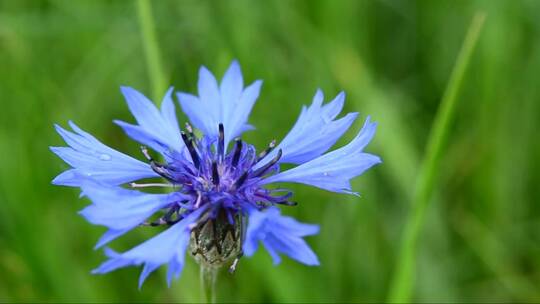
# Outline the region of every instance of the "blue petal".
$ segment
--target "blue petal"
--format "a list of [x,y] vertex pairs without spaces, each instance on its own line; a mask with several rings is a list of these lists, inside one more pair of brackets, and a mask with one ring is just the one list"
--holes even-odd
[[152,264],[146,263],[148,264],[145,264],[139,278],[138,283],[138,288],[141,289],[144,282],[149,275],[151,273],[161,266],[158,264]]
[[266,218],[268,217],[269,211],[265,212],[259,212],[255,210],[251,210],[249,214],[248,227],[246,233],[246,237],[244,241],[243,248],[243,253],[247,256],[251,256],[255,253],[258,248],[259,244],[259,240],[264,239],[264,235],[266,232]]
[[274,265],[277,265],[281,263],[281,258],[278,253],[274,248],[271,243],[268,242],[268,240],[264,239],[260,242],[262,242],[265,248],[270,255],[272,259]]
[[206,209],[200,208],[179,222],[156,236],[133,248],[123,253],[117,253],[111,250],[106,251],[109,259],[91,272],[95,274],[103,274],[124,267],[133,265],[137,266],[145,264],[139,280],[139,288],[148,275],[158,267],[164,264],[169,264],[169,280],[173,277],[179,277],[184,265],[185,252],[189,244],[190,236],[190,225],[194,223]]
[[168,266],[167,275],[167,283],[168,287],[170,287],[172,282],[172,278],[177,279],[179,278],[182,271],[183,266],[184,265],[179,263],[176,259],[172,259]]
[[284,254],[306,265],[319,265],[318,258],[302,237],[319,233],[319,227],[316,225],[301,223],[291,217],[281,216],[278,208],[272,207],[264,211],[250,210],[248,225],[246,237],[243,247],[243,251],[246,256],[252,256],[258,248],[258,243],[261,241],[271,256],[275,264],[280,263],[281,259],[279,253]]
[[124,234],[129,230],[125,229],[121,230],[116,230],[110,229],[104,233],[100,238],[94,247],[94,249],[98,249],[108,243]]
[[122,87],[121,89],[130,110],[138,123],[138,125],[133,125],[117,120],[114,122],[124,129],[128,136],[162,153],[164,153],[171,149],[179,152],[183,150],[184,145],[181,139],[180,132],[173,102],[172,97],[173,88],[171,87],[166,93],[163,99],[160,112],[156,106],[149,99],[139,92],[132,88],[128,87]]
[[105,226],[110,229],[100,240],[96,246],[98,248],[117,237],[127,232],[140,224],[156,212],[161,209],[173,203],[186,198],[182,194],[177,192],[168,194],[150,194],[132,190],[128,190],[120,187],[104,185],[91,180],[87,180],[81,183],[82,194],[91,200],[92,204],[80,211],[80,214],[86,218],[92,224]]
[[259,95],[262,81],[258,80],[243,90],[243,79],[240,66],[236,60],[231,63],[221,82],[220,90],[222,101],[222,110],[221,117],[225,127],[225,140],[228,142],[243,132],[251,129],[252,127],[246,125],[248,118],[253,106]]
[[[80,183],[80,174],[78,174],[76,169],[70,169],[63,172],[57,176],[51,182],[55,185],[61,185],[74,187],[78,187]],[[52,146],[50,150],[54,151]]]
[[223,108],[223,117],[228,117],[233,113],[229,112],[236,110],[230,106],[234,105],[241,97],[243,89],[243,77],[241,71],[240,66],[236,60],[231,63],[231,65],[225,73],[219,88],[220,93],[223,100],[224,107]]
[[128,136],[149,147],[155,151],[157,151],[166,156],[171,149],[165,144],[164,144],[154,136],[146,131],[145,129],[140,126],[127,123],[123,121],[118,120],[114,120],[114,123],[121,127]]
[[[202,66],[199,70],[198,90],[199,98],[202,103],[207,106],[206,110],[208,114],[207,115],[211,117],[213,121],[219,123],[222,103],[218,84],[216,79],[214,76],[206,67]],[[217,124],[213,125],[208,125],[209,129],[217,129]]]
[[223,119],[228,127],[226,127],[225,136],[227,142],[239,136],[244,132],[255,128],[247,123],[249,116],[254,105],[259,96],[260,90],[262,86],[262,80],[257,80],[243,90],[241,98],[235,102],[237,103],[229,102],[225,105],[230,109],[229,114],[225,117]]
[[247,122],[250,113],[259,94],[262,83],[261,81],[256,81],[245,89],[243,87],[243,80],[240,67],[237,61],[233,61],[224,76],[220,85],[208,69],[201,67],[199,74],[198,91],[199,97],[194,96],[186,93],[178,93],[178,98],[183,110],[190,119],[194,126],[201,130],[206,135],[212,137],[218,137],[218,127],[219,123],[223,123],[225,132],[225,143],[227,143],[244,132],[253,128]]
[[217,137],[218,133],[218,126],[221,122],[221,98],[217,81],[215,78],[207,68],[203,66],[199,70],[199,77],[198,86],[199,98],[190,94],[179,92],[177,95],[181,106],[183,110],[189,118],[194,126],[202,131],[206,136]]
[[255,166],[260,167],[276,156],[278,151],[282,150],[282,156],[279,162],[284,163],[301,164],[311,160],[319,156],[333,146],[340,137],[346,132],[357,117],[357,113],[350,113],[339,119],[334,120],[341,111],[343,107],[345,96],[343,92],[339,94],[329,103],[323,106],[323,94],[321,90],[317,90],[310,107],[304,107],[294,126],[277,147]]
[[290,182],[307,184],[331,191],[345,193],[357,194],[351,192],[350,179],[360,175],[372,166],[381,162],[380,158],[374,155],[362,152],[365,147],[373,137],[376,129],[376,123],[371,123],[368,116],[363,127],[357,136],[347,145],[341,148],[323,155],[294,168],[277,174],[261,181],[261,184],[267,184],[277,182]]
[[216,134],[217,131],[212,130],[216,127],[211,127],[209,131],[207,125],[214,125],[214,119],[210,116],[211,110],[206,110],[207,106],[202,103],[199,98],[193,95],[187,93],[179,92],[177,94],[178,99],[183,111],[188,117],[193,125],[200,130],[205,134],[211,134],[210,132],[214,132],[212,134]]
[[[318,259],[316,255],[309,246],[302,238],[285,234],[277,235],[276,232],[268,235],[264,242],[266,249],[271,248],[273,251],[282,253],[299,262],[311,266],[317,266],[320,264]],[[280,262],[274,258],[274,264],[278,264]]]
[[69,123],[71,127],[76,133],[68,131],[57,125],[55,125],[56,130],[70,147],[50,147],[51,151],[55,153],[73,168],[59,175],[53,180],[53,184],[69,186],[79,186],[82,180],[81,177],[91,177],[102,182],[116,185],[144,178],[154,177],[158,176],[149,165],[115,150],[103,144],[90,134],[82,130],[70,121]]

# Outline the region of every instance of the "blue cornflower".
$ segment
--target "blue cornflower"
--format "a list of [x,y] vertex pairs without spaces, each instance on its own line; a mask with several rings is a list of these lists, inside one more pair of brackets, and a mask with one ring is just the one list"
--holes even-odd
[[[184,92],[177,94],[181,107],[202,136],[197,136],[188,123],[182,132],[179,127],[172,98],[173,88],[168,90],[159,109],[142,94],[129,87],[121,87],[122,92],[138,124],[114,121],[133,139],[143,144],[142,151],[148,162],[140,161],[108,147],[70,121],[72,132],[56,125],[56,130],[70,147],[51,147],[52,151],[72,167],[55,178],[52,184],[79,187],[84,195],[93,202],[79,213],[93,224],[106,226],[108,230],[96,244],[97,249],[138,226],[169,226],[165,231],[126,252],[119,253],[107,248],[105,252],[109,259],[92,272],[102,274],[130,265],[144,265],[139,281],[139,287],[151,272],[164,264],[168,264],[168,283],[182,272],[185,254],[188,249],[198,262],[206,267],[220,267],[229,262],[232,271],[242,254],[252,256],[261,242],[277,265],[280,261],[280,253],[307,265],[319,265],[318,258],[302,237],[317,234],[320,229],[317,225],[301,223],[290,217],[281,215],[278,206],[297,204],[291,201],[292,191],[278,187],[266,188],[270,184],[284,182],[301,183],[340,193],[356,194],[350,188],[350,180],[381,161],[378,156],[362,152],[374,135],[377,126],[368,117],[358,135],[347,145],[331,152],[327,152],[352,124],[358,114],[353,112],[336,119],[343,107],[345,94],[340,92],[330,103],[323,104],[323,93],[318,89],[310,106],[303,108],[295,125],[277,146],[274,141],[258,155],[254,146],[242,141],[238,136],[254,128],[246,122],[259,93],[262,83],[259,79],[245,89],[239,65],[235,60],[228,69],[220,84],[206,67],[200,68],[198,85],[199,97]],[[137,190],[146,187],[167,187],[173,190],[161,194],[149,193]],[[154,160],[146,146],[161,154],[163,161]],[[281,173],[280,165],[285,163],[298,165]],[[160,182],[135,183],[134,180],[160,178]]]

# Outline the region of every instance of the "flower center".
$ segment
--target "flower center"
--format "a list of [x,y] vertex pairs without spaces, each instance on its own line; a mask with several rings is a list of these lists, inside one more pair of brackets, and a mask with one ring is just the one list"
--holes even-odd
[[199,138],[195,136],[190,125],[186,125],[186,130],[180,133],[186,148],[183,152],[175,152],[169,156],[166,164],[156,162],[144,147],[142,151],[150,163],[153,170],[168,181],[171,185],[180,186],[178,192],[190,197],[183,200],[173,207],[192,211],[203,206],[209,207],[210,218],[216,218],[220,209],[224,209],[228,219],[233,224],[236,213],[243,212],[252,208],[263,209],[274,204],[295,205],[287,199],[293,194],[289,191],[284,189],[266,189],[259,186],[258,182],[266,176],[275,173],[279,170],[278,162],[282,154],[280,149],[274,158],[263,165],[254,167],[258,163],[275,148],[275,140],[262,152],[257,156],[255,148],[239,139],[234,140],[234,146],[229,153],[225,153],[224,129],[223,124],[219,124],[218,139],[213,139],[206,136]]
[[258,182],[266,176],[279,170],[278,162],[282,154],[280,149],[275,157],[263,165],[254,167],[258,163],[275,148],[275,140],[258,156],[254,147],[238,139],[234,140],[234,146],[229,153],[225,154],[224,128],[220,123],[217,140],[208,137],[196,138],[190,125],[186,125],[186,130],[180,133],[186,147],[185,151],[168,156],[168,162],[164,164],[156,162],[144,147],[142,151],[154,171],[164,178],[172,185],[181,187],[178,191],[182,198],[169,206],[163,216],[149,225],[156,226],[164,224],[172,225],[196,209],[205,208],[205,212],[193,226],[190,243],[192,254],[198,262],[213,267],[219,267],[231,259],[242,255],[241,246],[245,227],[245,215],[248,210],[255,208],[260,210],[275,204],[295,205],[288,200],[293,193],[284,189],[266,189],[259,186]]

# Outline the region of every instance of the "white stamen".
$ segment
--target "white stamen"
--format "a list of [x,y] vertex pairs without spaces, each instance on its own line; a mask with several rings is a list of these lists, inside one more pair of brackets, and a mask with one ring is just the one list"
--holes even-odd
[[163,183],[152,183],[140,184],[132,182],[130,185],[132,188],[136,188],[153,187],[175,187],[177,186],[173,184]]
[[197,199],[195,203],[195,208],[199,208],[202,201],[202,195],[200,191],[197,191]]
[[239,258],[235,258],[235,259],[229,269],[229,273],[234,273],[237,267],[238,261],[239,263]]
[[145,146],[141,146],[141,150],[143,154],[145,157],[146,158],[149,160],[153,159],[152,158],[149,154],[149,153],[146,147]]

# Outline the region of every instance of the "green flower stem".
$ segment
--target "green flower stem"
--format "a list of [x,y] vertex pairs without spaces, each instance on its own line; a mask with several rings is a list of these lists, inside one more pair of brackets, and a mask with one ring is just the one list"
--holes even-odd
[[166,83],[161,60],[160,53],[155,31],[155,25],[152,13],[152,8],[149,0],[137,0],[137,9],[139,21],[141,29],[143,47],[145,52],[147,67],[152,88],[152,97],[154,101],[160,100],[166,89]]
[[216,284],[218,269],[214,267],[207,267],[203,265],[200,265],[200,277],[201,289],[203,297],[202,296],[202,301],[208,303],[216,303]]
[[421,165],[413,197],[413,204],[412,209],[407,219],[400,250],[397,259],[396,269],[388,297],[388,302],[410,302],[415,280],[415,263],[418,238],[422,228],[426,211],[433,192],[441,158],[453,119],[458,98],[457,97],[462,84],[465,72],[476,44],[485,19],[485,13],[477,13],[474,17],[464,41],[449,81],[443,96],[430,133],[425,156]]

